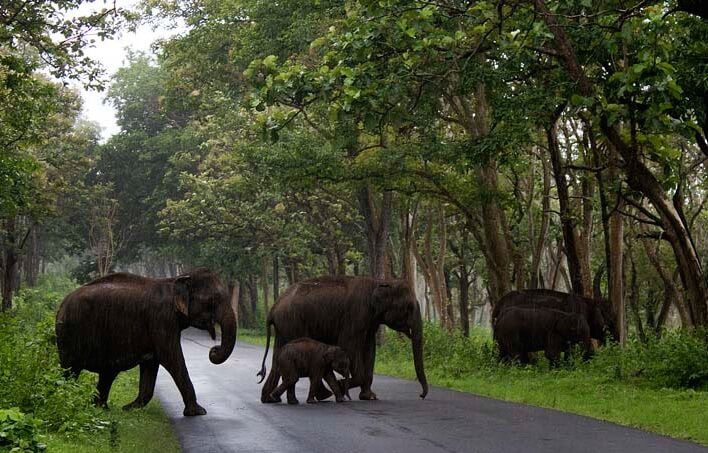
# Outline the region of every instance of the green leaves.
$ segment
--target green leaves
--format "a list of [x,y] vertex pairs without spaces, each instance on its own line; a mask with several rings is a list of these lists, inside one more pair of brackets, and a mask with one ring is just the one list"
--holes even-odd
[[0,448],[7,449],[13,452],[42,452],[46,450],[46,445],[38,441],[38,433],[41,421],[34,418],[21,412],[19,408],[16,407],[8,409],[0,409]]

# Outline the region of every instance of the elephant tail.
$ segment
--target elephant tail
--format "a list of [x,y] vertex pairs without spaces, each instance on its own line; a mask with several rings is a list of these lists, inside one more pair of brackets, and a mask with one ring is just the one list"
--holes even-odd
[[271,325],[274,323],[269,313],[266,322],[266,328],[267,334],[266,343],[266,347],[263,359],[262,364],[261,370],[256,374],[261,378],[258,383],[259,384],[265,379],[266,375],[266,368],[265,364],[269,349],[270,340],[271,336]]

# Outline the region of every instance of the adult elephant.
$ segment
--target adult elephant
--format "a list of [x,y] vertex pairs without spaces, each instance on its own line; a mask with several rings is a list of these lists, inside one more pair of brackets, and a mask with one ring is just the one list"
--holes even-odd
[[585,317],[589,325],[591,337],[603,343],[607,334],[614,340],[618,339],[616,319],[610,303],[607,299],[596,299],[545,289],[528,289],[512,291],[506,294],[495,304],[492,314],[492,325],[495,326],[501,314],[512,307],[519,307],[560,310],[565,312],[581,314]]
[[[351,387],[360,387],[360,400],[377,400],[376,394],[371,389],[376,349],[375,337],[378,327],[382,324],[403,333],[411,339],[416,375],[422,387],[421,399],[429,392],[423,364],[423,336],[420,309],[412,291],[404,280],[381,280],[363,277],[321,277],[303,281],[290,286],[279,298],[269,312],[266,323],[267,331],[267,343],[260,376],[265,377],[265,363],[270,343],[271,325],[275,328],[274,358],[268,378],[262,389],[261,402],[276,402],[270,395],[277,387],[280,377],[276,359],[280,350],[287,342],[302,337],[307,337],[343,348],[350,357],[352,369]],[[319,398],[326,397],[331,394],[320,384]]]
[[106,406],[111,385],[119,372],[140,366],[139,392],[137,398],[123,409],[144,407],[152,398],[160,364],[170,373],[180,392],[185,405],[184,416],[204,415],[207,411],[197,403],[195,392],[187,370],[180,342],[181,331],[190,325],[208,331],[215,340],[215,325],[220,324],[222,335],[221,344],[210,349],[209,356],[211,363],[222,364],[234,349],[237,325],[226,289],[216,274],[205,268],[200,268],[175,278],[153,279],[126,273],[116,273],[92,281],[66,296],[56,316],[56,334],[61,366],[77,376],[82,369],[99,373],[96,401],[97,405]]
[[546,308],[511,307],[501,313],[494,327],[494,338],[498,345],[500,361],[515,359],[525,363],[530,363],[529,353],[543,350],[552,368],[557,365],[561,352],[568,352],[572,345],[579,344],[583,346],[584,358],[590,358],[593,352],[590,337],[590,329],[585,316],[581,314]]

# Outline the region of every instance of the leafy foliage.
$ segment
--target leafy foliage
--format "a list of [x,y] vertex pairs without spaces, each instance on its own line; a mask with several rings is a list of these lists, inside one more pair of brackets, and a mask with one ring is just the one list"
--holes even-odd
[[24,414],[16,407],[8,409],[0,409],[0,448],[8,450],[12,452],[41,452],[46,450],[46,445],[38,441],[37,437],[40,421],[29,415]]
[[[105,429],[107,425],[98,412],[92,405],[94,390],[93,379],[86,375],[77,380],[67,377],[59,365],[54,330],[54,313],[64,294],[61,287],[49,292],[43,289],[25,290],[18,296],[18,306],[15,313],[2,315],[0,319],[0,391],[0,407],[18,407],[23,413],[32,413],[47,429],[65,432],[85,432]],[[71,286],[71,282],[65,282],[64,288]]]
[[[611,344],[599,349],[590,362],[574,360],[568,364],[571,373],[590,374],[605,379],[647,384],[653,387],[683,389],[705,389],[708,385],[708,340],[704,331],[672,330],[660,338],[653,338],[646,344],[634,338],[624,346]],[[506,373],[510,366],[498,363],[496,347],[488,331],[481,329],[472,332],[468,338],[456,331],[451,333],[435,324],[427,323],[424,328],[425,335],[424,358],[427,370],[433,374],[455,378],[482,373]],[[410,340],[393,332],[389,332],[383,345],[376,354],[385,362],[407,362],[411,361]],[[544,357],[540,353],[538,364],[525,367],[529,373],[548,373]]]

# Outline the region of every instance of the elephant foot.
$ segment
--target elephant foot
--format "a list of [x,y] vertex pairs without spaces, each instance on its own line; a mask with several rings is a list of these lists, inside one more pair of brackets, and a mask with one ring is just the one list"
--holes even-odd
[[333,395],[333,393],[322,385],[320,385],[318,389],[317,393],[315,396],[317,400],[321,401],[325,400]]
[[346,399],[342,397],[336,397],[336,399],[335,399],[337,403],[341,403],[346,401]]
[[122,407],[123,410],[128,411],[130,410],[143,408],[146,404],[146,403],[141,400],[136,399],[136,400]]
[[317,404],[317,399],[313,398],[308,398],[307,401],[308,404]]
[[359,399],[362,400],[377,400],[377,396],[376,395],[373,391],[369,390],[365,390],[360,392]]
[[283,400],[278,396],[269,395],[267,396],[262,396],[261,398],[261,402],[265,404],[275,403],[279,403]]
[[107,401],[105,400],[103,400],[98,397],[96,397],[93,402],[95,406],[100,408],[107,409],[108,409]]
[[[298,405],[299,403],[300,402],[296,399],[288,399],[287,403],[290,405]],[[306,401],[309,403],[310,403],[310,400]]]
[[198,416],[205,415],[208,413],[207,412],[204,408],[197,404],[193,405],[195,406],[185,407],[183,414],[185,416]]

